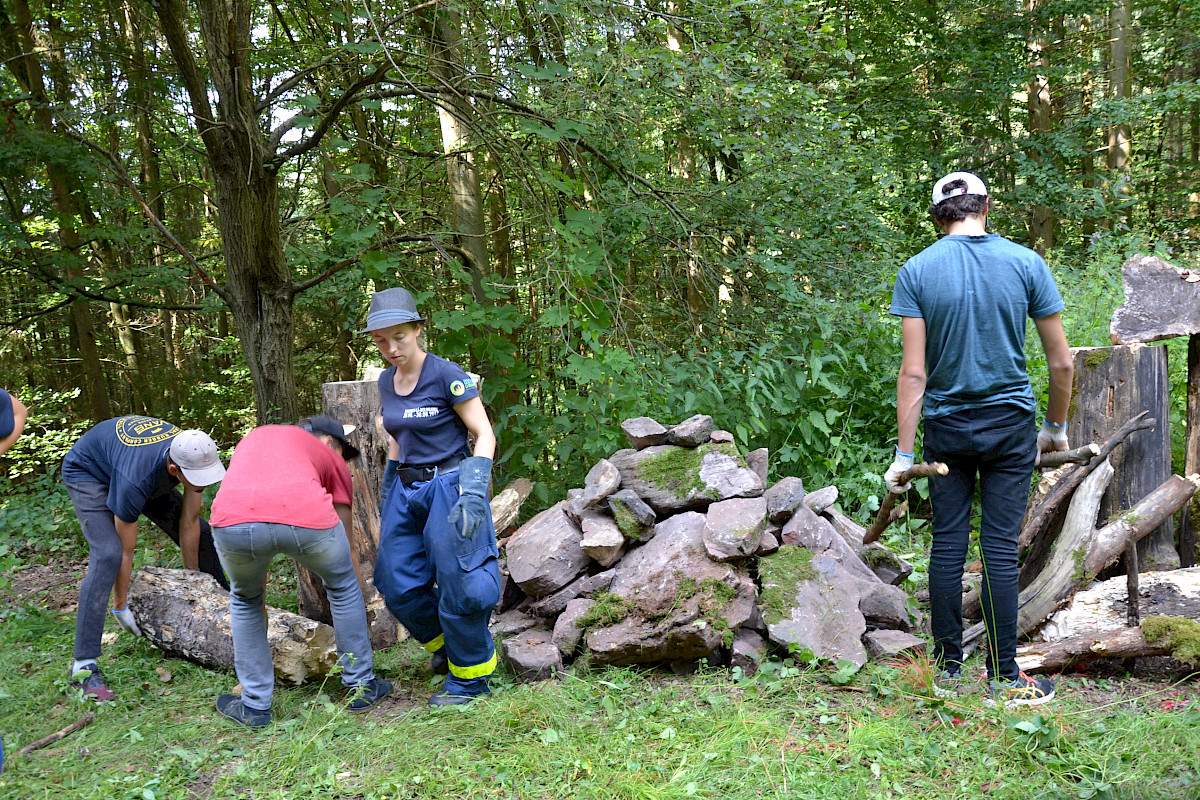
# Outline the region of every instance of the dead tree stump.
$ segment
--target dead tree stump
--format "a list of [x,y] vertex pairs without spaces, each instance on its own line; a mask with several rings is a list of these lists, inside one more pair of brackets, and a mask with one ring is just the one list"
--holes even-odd
[[[1069,439],[1075,443],[1104,441],[1127,420],[1146,411],[1159,422],[1154,428],[1135,432],[1110,457],[1115,476],[1101,501],[1098,518],[1106,520],[1130,508],[1171,476],[1171,461],[1169,427],[1169,383],[1165,348],[1129,345],[1103,348],[1077,348],[1072,350],[1075,370],[1074,407],[1070,416]],[[1139,559],[1144,571],[1178,568],[1180,561],[1175,549],[1173,522],[1169,519],[1138,543]]]

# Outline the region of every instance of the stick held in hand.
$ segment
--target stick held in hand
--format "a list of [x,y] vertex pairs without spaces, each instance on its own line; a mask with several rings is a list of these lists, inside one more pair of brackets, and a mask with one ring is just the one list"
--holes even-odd
[[[898,495],[889,491],[885,496],[877,513],[875,520],[864,536],[863,541],[864,545],[877,541],[882,533],[892,521],[891,512],[896,502]],[[948,474],[948,468],[944,463],[938,462],[927,463],[921,462],[914,465],[900,476],[898,483],[903,484],[909,482],[914,478]]]

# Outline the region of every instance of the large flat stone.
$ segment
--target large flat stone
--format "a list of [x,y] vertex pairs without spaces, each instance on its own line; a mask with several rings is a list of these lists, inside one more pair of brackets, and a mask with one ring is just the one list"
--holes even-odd
[[621,471],[623,489],[630,489],[643,500],[661,517],[682,511],[704,509],[712,502],[737,497],[756,497],[763,493],[764,481],[747,466],[734,445],[708,443],[696,448],[682,448],[669,445],[650,447],[639,451],[621,450],[608,459]]
[[712,503],[708,508],[703,535],[704,544],[710,558],[716,561],[728,561],[753,555],[758,551],[761,536],[765,529],[766,517],[766,501],[761,497],[751,498],[736,498]]
[[567,585],[588,566],[590,559],[581,546],[583,531],[566,513],[566,501],[559,503],[540,513],[520,528],[508,541],[506,546],[507,562],[510,574],[524,592],[532,597],[543,597]]

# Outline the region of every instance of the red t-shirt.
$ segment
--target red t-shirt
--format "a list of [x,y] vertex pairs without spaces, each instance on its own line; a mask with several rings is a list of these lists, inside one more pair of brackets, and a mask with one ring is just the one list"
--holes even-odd
[[269,425],[254,429],[235,447],[228,470],[212,504],[211,525],[221,527],[256,522],[280,523],[315,529],[332,528],[339,522],[333,503],[352,504],[352,490],[349,470],[343,458],[314,435],[295,426]]

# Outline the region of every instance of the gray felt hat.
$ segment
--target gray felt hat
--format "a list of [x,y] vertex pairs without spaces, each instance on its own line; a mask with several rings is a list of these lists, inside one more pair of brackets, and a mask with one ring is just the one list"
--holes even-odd
[[403,288],[397,287],[376,292],[372,296],[365,328],[357,333],[366,333],[408,322],[425,322],[425,318],[418,313],[413,295]]

